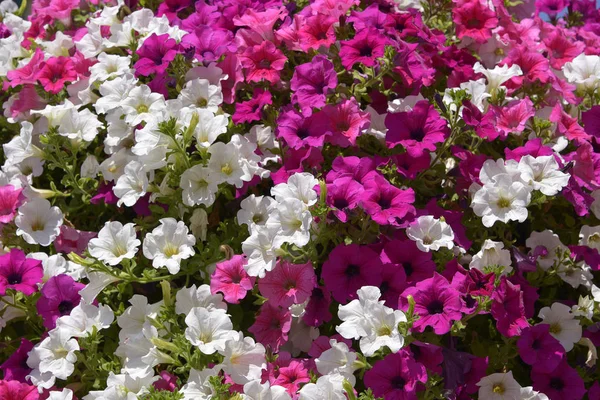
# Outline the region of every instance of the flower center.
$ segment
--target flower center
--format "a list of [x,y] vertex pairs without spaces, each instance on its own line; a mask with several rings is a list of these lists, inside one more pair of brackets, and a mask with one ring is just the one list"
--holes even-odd
[[345,274],[347,277],[351,278],[356,276],[360,274],[360,267],[357,265],[353,264],[349,264],[346,269]]
[[428,313],[434,315],[443,313],[443,303],[439,300],[433,300],[427,307]]
[[423,244],[427,245],[431,245],[433,243],[433,239],[428,235],[425,235],[422,240]]
[[21,274],[16,273],[12,273],[7,276],[7,281],[10,285],[14,285],[19,284],[22,282],[22,278]]
[[264,221],[264,216],[261,214],[255,214],[252,219],[252,221],[256,224],[258,224]]
[[224,163],[221,168],[221,172],[226,175],[230,175],[233,171],[233,169],[229,163]]
[[498,383],[493,385],[493,390],[492,388],[493,393],[499,394],[503,394],[505,391],[504,385],[500,383]]
[[563,389],[565,385],[562,379],[558,377],[552,377],[550,381],[549,386],[554,389],[559,391]]
[[179,247],[169,243],[169,244],[166,245],[163,251],[164,255],[169,258],[178,254],[179,254]]
[[400,376],[396,376],[398,377],[394,377],[391,381],[391,386],[395,389],[403,389],[406,384],[406,380],[402,377]]
[[62,300],[58,306],[58,310],[61,316],[63,316],[69,314],[74,307],[73,303],[72,302],[67,300]]
[[550,325],[550,327],[549,332],[555,334],[559,334],[562,330],[562,328],[559,323],[554,323]]
[[391,335],[392,331],[391,328],[385,325],[383,326],[381,326],[377,331],[377,335],[380,336],[387,336]]
[[45,226],[45,225],[42,221],[38,220],[36,220],[32,223],[31,227],[32,231],[43,231]]
[[136,111],[139,113],[137,114],[147,113],[149,110],[148,106],[144,104],[141,104],[137,106]]
[[590,235],[588,239],[588,242],[600,242],[600,235],[599,233],[595,233],[591,235]]
[[511,202],[510,199],[504,197],[500,197],[497,202],[497,206],[500,208],[508,208],[511,206]]
[[364,45],[359,51],[361,57],[371,57],[372,55],[372,49],[368,45]]
[[198,99],[196,105],[200,108],[205,108],[208,104],[208,103],[207,99],[203,98],[199,98],[201,99]]
[[53,352],[56,358],[65,358],[68,354],[69,353],[68,350],[63,347],[59,347],[59,348],[53,350]]
[[425,134],[422,128],[417,128],[419,129],[412,130],[410,133],[410,138],[416,141],[422,141],[425,135]]

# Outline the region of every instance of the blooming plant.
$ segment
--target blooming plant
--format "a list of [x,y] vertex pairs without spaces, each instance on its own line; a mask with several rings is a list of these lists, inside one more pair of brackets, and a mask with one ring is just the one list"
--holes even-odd
[[559,400],[600,399],[600,371],[597,353],[600,340],[600,17],[595,0],[165,0],[34,0],[27,18],[22,17],[28,6],[5,1],[0,7],[0,77],[3,114],[0,118],[0,399],[15,400],[224,400],[346,400],[404,399]]

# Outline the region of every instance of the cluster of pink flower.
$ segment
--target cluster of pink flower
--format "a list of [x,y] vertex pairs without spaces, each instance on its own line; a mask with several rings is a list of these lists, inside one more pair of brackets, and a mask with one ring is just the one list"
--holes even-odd
[[597,347],[600,343],[600,32],[600,13],[594,0],[439,0],[295,0],[125,0],[111,1],[35,0],[28,20],[17,15],[25,7],[0,6],[0,75],[4,115],[0,119],[3,161],[0,180],[0,399],[20,400],[245,399],[301,400],[410,399],[554,400],[600,399]]

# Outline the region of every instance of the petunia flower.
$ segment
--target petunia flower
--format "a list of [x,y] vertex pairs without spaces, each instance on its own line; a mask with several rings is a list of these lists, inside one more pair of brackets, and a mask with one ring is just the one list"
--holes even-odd
[[522,292],[519,285],[515,285],[510,282],[503,276],[498,286],[492,294],[491,299],[492,299],[491,314],[497,322],[497,328],[500,333],[507,337],[519,336],[522,329],[530,327],[525,315],[525,310]]
[[215,271],[211,276],[210,285],[211,293],[215,294],[219,292],[223,294],[225,301],[229,303],[236,304],[246,296],[247,291],[252,290],[255,282],[255,278],[249,276],[244,268],[246,261],[244,257],[240,255],[234,255],[231,259],[217,263]]
[[456,26],[456,35],[461,39],[467,37],[472,39],[479,43],[485,43],[492,35],[492,29],[498,25],[498,19],[495,12],[490,9],[487,5],[476,0],[470,0],[459,3],[461,4],[454,8],[452,14],[453,20]]
[[385,46],[389,44],[389,39],[374,28],[365,28],[356,33],[353,39],[342,41],[339,53],[343,65],[347,70],[351,70],[354,65],[359,63],[367,67],[372,67],[376,65],[376,59],[384,56],[385,50]]
[[272,96],[270,92],[260,88],[256,88],[253,93],[253,97],[250,100],[236,104],[235,112],[232,116],[232,120],[236,124],[246,123],[261,120],[264,107],[272,104]]
[[369,214],[374,221],[382,225],[402,226],[405,218],[410,218],[415,212],[413,205],[415,198],[414,191],[410,188],[403,190],[396,187],[391,184],[381,175],[376,175],[364,183],[364,191],[360,203],[361,207]]
[[261,44],[248,47],[239,57],[246,74],[246,78],[248,82],[258,82],[265,80],[273,84],[280,82],[280,71],[283,69],[287,59],[283,53],[270,41],[263,41]]
[[309,326],[319,326],[326,322],[331,321],[332,315],[329,310],[331,302],[331,295],[328,289],[321,286],[317,286],[312,290],[311,295],[305,308],[305,312],[302,316],[302,321]]
[[17,188],[11,185],[6,185],[4,186],[0,186],[0,224],[7,224],[11,222],[15,216],[18,207],[22,199],[21,196],[22,189]]
[[158,35],[153,32],[143,43],[141,47],[135,52],[139,57],[138,61],[133,65],[137,76],[148,76],[152,74],[163,74],[174,59],[177,54],[178,45],[176,41],[167,34]]
[[31,368],[28,367],[26,362],[28,357],[28,353],[30,352],[34,345],[32,342],[24,338],[22,338],[18,349],[0,365],[0,368],[3,372],[5,381],[18,381],[24,383],[26,382],[26,376],[31,372]]
[[366,387],[372,390],[374,396],[392,400],[406,400],[416,398],[416,393],[418,384],[427,382],[427,373],[424,366],[420,363],[416,362],[412,356],[407,350],[404,349],[396,353],[389,354],[383,359],[376,362],[371,369],[366,372],[364,376],[364,382]]
[[68,275],[62,274],[50,278],[44,285],[41,290],[41,296],[36,305],[39,313],[42,317],[44,321],[44,326],[49,329],[53,329],[56,325],[56,320],[65,315],[69,315],[72,309],[78,305],[81,299],[79,291],[86,286],[82,283],[76,282]]
[[534,367],[531,373],[531,378],[533,382],[533,387],[546,395],[553,400],[581,400],[584,396],[586,392],[584,382],[576,369],[572,368],[564,357],[560,364],[553,370],[549,372],[545,372]]
[[275,306],[279,306],[287,308],[294,304],[301,304],[310,297],[312,292],[316,285],[316,277],[312,263],[300,264],[294,264],[281,260],[273,270],[268,272],[264,278],[259,279],[258,286],[261,294],[266,298]]
[[385,244],[380,257],[384,264],[384,269],[390,269],[390,266],[403,269],[405,274],[406,283],[413,284],[432,277],[436,269],[431,253],[420,251],[414,241],[410,240],[393,240]]
[[59,57],[52,57],[43,62],[43,65],[35,75],[36,78],[44,88],[44,90],[53,94],[59,93],[67,82],[73,82],[77,80],[77,74],[72,60],[68,57],[61,56]]
[[297,34],[299,43],[301,48],[304,52],[308,52],[311,50],[318,50],[322,47],[327,49],[333,45],[336,41],[335,26],[337,18],[319,13],[305,19]]
[[291,313],[288,309],[277,306],[268,301],[261,306],[259,313],[256,317],[252,326],[247,330],[253,334],[257,341],[271,348],[275,351],[279,350],[280,346],[287,342],[292,322],[292,317]]
[[297,103],[300,107],[305,115],[310,115],[313,108],[320,108],[325,106],[327,95],[336,89],[338,82],[337,75],[332,62],[324,56],[317,56],[312,59],[310,63],[301,64],[296,67],[290,83],[290,87],[293,92],[292,97],[292,102]]
[[43,273],[42,262],[35,259],[25,257],[25,253],[19,249],[13,248],[7,253],[0,255],[0,295],[6,294],[6,289],[12,289],[21,292],[27,296],[36,292],[38,288],[37,284],[42,282]]
[[400,310],[407,311],[409,306],[407,298],[410,294],[415,302],[414,313],[420,317],[414,322],[413,329],[417,332],[423,332],[426,327],[432,327],[434,331],[437,335],[442,335],[450,331],[453,321],[460,320],[462,316],[461,310],[462,306],[459,294],[441,274],[434,273],[433,277],[419,282],[414,286],[407,288],[402,294],[400,298]]
[[549,332],[550,326],[546,324],[542,324],[530,327],[523,330],[519,339],[517,345],[521,359],[527,364],[533,367],[540,372],[551,372],[559,365],[565,355],[565,350],[558,340],[551,336]]

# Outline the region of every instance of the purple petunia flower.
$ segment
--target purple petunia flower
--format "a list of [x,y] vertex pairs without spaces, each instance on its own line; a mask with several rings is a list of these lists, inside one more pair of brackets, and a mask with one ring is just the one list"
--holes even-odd
[[331,302],[331,296],[329,291],[322,286],[318,286],[313,289],[309,300],[305,308],[305,312],[302,318],[303,322],[309,326],[318,326],[332,319],[332,315],[329,310]]
[[522,329],[528,327],[529,324],[525,316],[525,309],[522,292],[519,285],[515,285],[510,282],[503,276],[500,283],[492,295],[491,314],[497,322],[497,329],[503,335],[509,337],[519,335]]
[[321,275],[326,287],[331,291],[335,300],[341,303],[358,298],[357,297],[356,291],[364,286],[378,286],[381,282],[381,275],[382,265],[377,253],[368,247],[358,245],[353,243],[349,245],[339,245],[331,251],[328,259],[323,265]]
[[427,373],[424,366],[420,363],[416,362],[411,355],[406,349],[402,349],[397,353],[389,354],[383,360],[377,361],[372,368],[364,374],[364,382],[366,387],[372,389],[374,396],[378,397],[382,397],[388,400],[403,400],[416,399],[416,390],[418,382],[425,383],[427,380]]
[[520,357],[525,363],[532,366],[541,372],[551,372],[559,365],[565,355],[565,350],[558,340],[549,333],[550,325],[546,324],[541,324],[527,328],[522,331],[521,336],[517,342]]
[[432,253],[419,251],[414,241],[410,240],[394,240],[385,244],[381,254],[382,261],[386,264],[392,264],[403,269],[405,273],[407,283],[412,284],[419,282],[432,277],[436,269],[436,266],[432,259]]
[[290,87],[293,92],[292,98],[292,102],[297,103],[300,107],[303,113],[308,116],[312,113],[312,108],[320,108],[326,105],[326,95],[335,89],[338,83],[337,76],[333,63],[323,56],[317,56],[309,63],[301,64],[295,68],[293,76],[290,82]]
[[326,117],[322,112],[316,113],[306,117],[294,109],[288,109],[279,116],[277,123],[276,136],[285,139],[286,143],[293,149],[299,149],[307,145],[311,147],[322,147],[327,136],[332,135],[327,130],[327,121]]
[[449,134],[449,129],[446,122],[429,102],[425,101],[418,101],[412,111],[408,112],[389,113],[386,118],[385,124],[388,129],[386,136],[386,141],[389,147],[394,147],[400,143],[412,157],[418,157],[426,151],[436,151],[436,143],[442,143]]
[[0,367],[4,375],[4,380],[8,381],[13,380],[18,381],[22,383],[26,383],[26,376],[31,372],[31,368],[27,364],[28,354],[35,345],[27,339],[21,338],[21,342],[19,347]]
[[198,27],[188,34],[183,37],[181,41],[182,46],[187,47],[192,47],[196,57],[200,62],[209,63],[219,60],[222,55],[228,52],[235,52],[236,48],[234,41],[233,34],[227,30],[209,27],[204,25]]
[[533,388],[545,394],[552,400],[578,400],[582,399],[586,392],[583,380],[575,369],[570,366],[564,357],[562,361],[552,372],[543,372],[534,367],[531,373],[531,377],[533,382]]
[[44,321],[44,326],[49,329],[53,329],[56,325],[56,320],[62,316],[70,314],[71,310],[77,306],[81,299],[79,292],[86,285],[75,281],[69,275],[61,274],[50,278],[44,285],[41,290],[41,296],[37,303],[37,309]]
[[23,293],[28,296],[37,291],[37,284],[42,282],[43,270],[41,261],[31,258],[26,258],[25,253],[18,249],[13,248],[10,252],[0,256],[0,295],[5,295],[7,289],[12,289]]
[[144,42],[140,48],[136,52],[140,58],[134,65],[136,71],[136,75],[140,76],[148,76],[152,74],[164,74],[171,61],[173,61],[177,53],[178,46],[176,41],[167,34],[157,35],[153,32]]
[[431,326],[436,334],[441,335],[449,332],[453,321],[462,319],[462,304],[458,293],[442,275],[435,273],[433,277],[417,283],[415,286],[407,288],[402,294],[400,298],[400,309],[404,311],[408,310],[408,303],[407,296],[412,295],[415,301],[414,311],[420,318],[414,322],[413,329],[418,332],[423,332],[427,326]]

